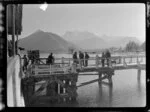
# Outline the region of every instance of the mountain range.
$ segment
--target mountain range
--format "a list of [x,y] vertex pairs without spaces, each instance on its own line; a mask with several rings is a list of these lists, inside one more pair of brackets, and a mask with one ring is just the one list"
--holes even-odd
[[63,36],[60,36],[54,33],[50,32],[45,32],[41,30],[37,30],[37,31],[24,38],[21,39],[20,38],[18,43],[19,47],[22,47],[28,50],[39,50],[42,52],[68,52],[71,47],[71,49],[82,50],[89,50],[102,49],[112,47],[125,47],[125,46],[129,41],[133,41],[140,44],[142,43],[135,37],[119,37],[103,35],[104,36],[98,36],[93,33],[86,31],[80,32],[82,31],[70,31],[66,32]]
[[93,33],[86,31],[81,32],[79,31],[69,31],[65,33],[62,37],[67,41],[71,42],[80,47],[83,49],[100,49],[112,47],[125,47],[125,46],[129,41],[133,41],[139,44],[141,44],[141,42],[135,37],[131,37],[115,36],[109,36],[105,35],[101,36],[98,36]]

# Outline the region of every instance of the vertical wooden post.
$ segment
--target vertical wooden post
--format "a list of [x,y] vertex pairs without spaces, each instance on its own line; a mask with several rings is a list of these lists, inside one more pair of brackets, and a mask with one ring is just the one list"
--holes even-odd
[[119,64],[121,64],[121,55],[119,58]]
[[111,58],[109,58],[109,66],[112,67]]
[[66,93],[66,88],[63,88],[63,93]]
[[125,66],[127,66],[125,61],[125,57],[123,57],[123,66],[127,67]]
[[60,84],[58,84],[58,94],[60,94]]
[[77,64],[73,63],[71,69],[71,73],[76,73],[76,65]]
[[69,83],[70,86],[72,84],[70,80]]
[[140,65],[140,63],[137,55],[137,65]]
[[12,55],[15,56],[15,11],[16,11],[15,7],[16,9],[15,5],[12,5],[12,16],[13,14],[12,23]]
[[[61,61],[62,61],[62,67],[64,67],[64,57],[63,56]],[[70,59],[69,59],[70,60]],[[69,61],[70,62],[70,61]],[[70,64],[70,63],[69,63]]]
[[[61,84],[58,85],[60,85],[59,88],[59,92],[57,93],[62,94],[63,92],[63,86],[62,88]],[[60,79],[61,82],[65,83],[64,80],[65,79]],[[59,80],[59,79],[58,78],[58,80]]]
[[52,68],[50,64],[49,67],[50,65],[50,70],[49,71],[51,76],[52,73],[51,72]]
[[63,101],[66,102],[66,98],[63,98]]
[[99,59],[97,58],[99,58],[97,54],[95,59],[96,67],[97,69],[98,67]]
[[[63,88],[63,93],[66,93],[66,88]],[[64,85],[66,82],[64,79],[63,81]]]
[[38,75],[38,70],[37,66],[35,66],[34,71],[35,75]]
[[141,61],[139,62],[143,62],[143,56],[141,56]]
[[81,69],[82,68],[81,63],[81,59],[79,59],[79,68]]
[[112,84],[112,74],[111,73],[107,74],[108,76],[108,78],[109,84]]
[[69,66],[70,64],[70,57],[69,59]]
[[102,79],[101,81],[102,75],[102,74],[103,73],[99,72],[99,83],[101,83]]
[[138,72],[138,76],[137,77],[139,81],[141,74],[141,69],[139,67]]
[[16,42],[16,49],[15,47],[16,51],[16,54],[18,54],[18,28],[16,32],[17,33],[16,36],[17,37]]

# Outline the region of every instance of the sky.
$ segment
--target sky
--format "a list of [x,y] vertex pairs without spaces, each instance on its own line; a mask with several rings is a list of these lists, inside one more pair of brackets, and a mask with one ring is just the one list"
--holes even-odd
[[99,36],[105,35],[112,36],[127,36],[136,37],[142,42],[146,41],[145,40],[145,4],[136,4],[132,3],[128,4],[122,3],[124,4],[49,4],[47,9],[48,10],[44,11],[39,8],[40,4],[35,5],[35,4],[30,5],[30,4],[23,5],[23,17],[22,21],[23,29],[22,33],[19,38],[23,38],[31,34],[37,30],[40,29],[47,32],[52,32],[57,34],[61,36],[65,34],[65,32],[70,31],[88,31],[93,33]]

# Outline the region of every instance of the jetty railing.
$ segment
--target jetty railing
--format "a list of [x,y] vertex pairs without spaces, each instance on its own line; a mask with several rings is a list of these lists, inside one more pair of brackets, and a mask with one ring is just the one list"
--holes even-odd
[[[36,63],[28,66],[28,70],[27,74],[44,75],[50,74],[48,75],[57,74],[63,74],[76,73],[77,71],[75,70],[80,69],[81,69],[86,66],[84,66],[82,65],[84,60],[84,63],[86,59],[79,59],[73,60],[75,59],[69,58],[57,58],[55,59],[55,63],[52,65],[51,65],[44,63],[44,59],[46,62],[47,58],[40,58],[39,61],[40,59],[39,63]],[[129,65],[135,64],[139,65],[144,62],[145,55],[137,55],[135,56],[112,56],[111,58],[107,58],[109,62],[107,62],[106,63],[106,58],[98,57],[92,57],[88,59],[87,59],[89,63],[87,67],[93,67],[97,68],[102,67],[102,59],[105,59],[105,68],[107,64],[108,63],[109,67],[122,66],[127,67]],[[75,60],[77,63],[74,63]],[[90,62],[91,60],[92,62],[92,63]],[[41,62],[43,63],[40,63]]]
[[[77,60],[70,58],[66,58],[62,57],[64,58],[55,58],[55,62],[56,64],[60,64],[62,66],[70,65],[74,62],[72,61],[77,61],[79,66],[80,64],[81,66],[81,62],[84,61],[85,63],[85,60],[88,60],[88,64],[89,62],[88,66],[97,66],[101,64],[101,60],[103,59],[107,60],[105,59],[107,58],[98,57],[91,57],[88,59],[77,59]],[[143,61],[145,57],[145,55],[134,55],[129,56],[113,56],[110,58],[108,58],[110,61],[110,65],[114,64],[112,63],[119,64],[124,64],[122,65],[126,66],[126,64],[136,63],[138,64],[142,62],[143,62]],[[40,58],[41,63],[42,62],[41,64],[45,63],[46,65],[46,62],[47,58]],[[106,60],[105,62],[106,65]]]

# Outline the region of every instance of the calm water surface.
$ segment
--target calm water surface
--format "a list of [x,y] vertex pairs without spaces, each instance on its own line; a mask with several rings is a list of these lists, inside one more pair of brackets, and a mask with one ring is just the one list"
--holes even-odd
[[[129,70],[123,70],[115,71],[115,75],[113,77],[113,85],[112,87],[106,84],[107,83],[102,83],[100,86],[97,81],[88,85],[82,86],[77,89],[77,94],[78,94],[76,103],[64,104],[56,104],[54,105],[48,103],[50,102],[46,101],[41,101],[35,102],[37,103],[32,106],[42,106],[47,107],[60,106],[79,107],[144,107],[146,104],[146,83],[145,70],[143,70],[142,69],[141,74],[138,74],[137,70],[133,69]],[[78,80],[77,85],[79,85],[81,83],[93,80],[98,78],[98,76],[96,75],[85,75],[87,76],[80,75],[79,77],[78,75]],[[107,79],[103,81],[107,82]],[[43,91],[43,95],[45,92],[46,91]]]
[[[115,75],[113,77],[113,86],[111,87],[105,84],[99,85],[98,82],[84,86],[78,88],[78,95],[77,99],[80,107],[142,107],[146,105],[146,89],[145,70],[141,71],[141,74],[139,78],[138,77],[137,70],[133,69],[134,70],[123,70],[115,71]],[[79,76],[78,84],[79,83],[87,81],[98,78],[98,76],[94,75],[96,76]],[[103,81],[106,81],[107,83],[107,79]]]

